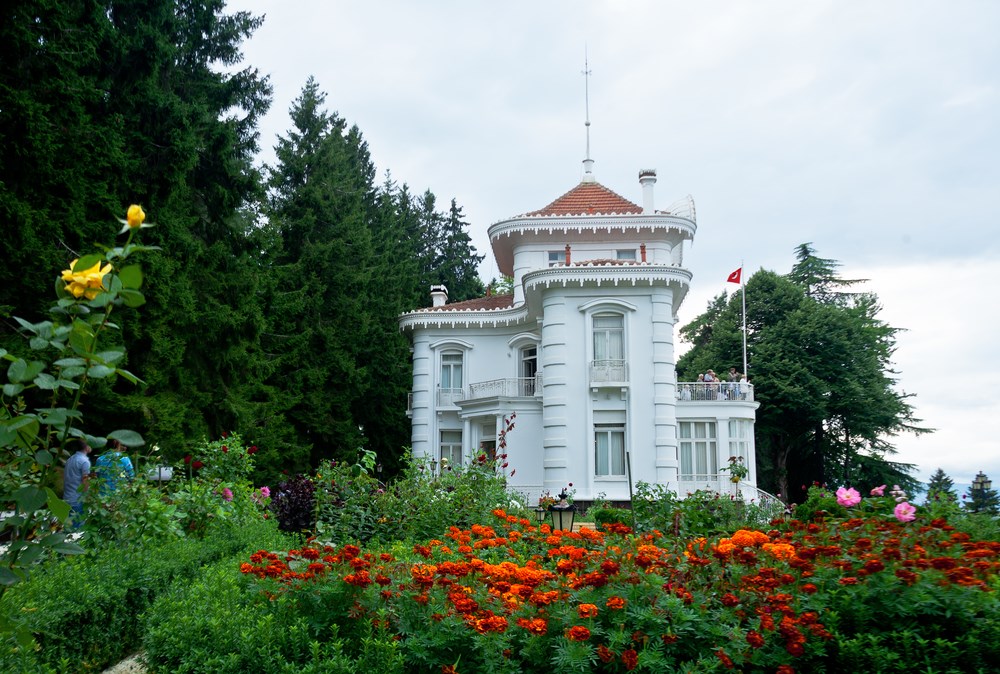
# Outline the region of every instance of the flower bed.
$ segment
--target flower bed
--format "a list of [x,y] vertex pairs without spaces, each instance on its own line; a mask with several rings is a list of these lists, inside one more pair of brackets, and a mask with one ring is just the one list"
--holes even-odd
[[889,671],[903,663],[928,671],[984,671],[1000,658],[1000,610],[994,594],[1000,561],[1000,542],[975,541],[939,520],[923,525],[871,517],[808,524],[793,520],[767,532],[742,530],[728,537],[682,541],[654,533],[639,536],[620,526],[608,531],[561,532],[497,510],[495,525],[451,530],[445,538],[406,548],[363,550],[356,546],[306,547],[285,552],[257,551],[241,565],[247,592],[257,595],[258,611],[272,612],[278,622],[295,620],[316,626],[315,639],[335,639],[348,656],[362,658],[360,644],[378,642],[392,648],[394,671],[461,672],[527,672],[712,671],[731,669],[789,674],[794,671]]

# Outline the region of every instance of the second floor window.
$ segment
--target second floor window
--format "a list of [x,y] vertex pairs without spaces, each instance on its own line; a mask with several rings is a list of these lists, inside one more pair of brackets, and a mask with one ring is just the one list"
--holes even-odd
[[636,249],[618,249],[616,252],[616,259],[626,261],[636,261]]
[[461,389],[463,386],[463,354],[460,352],[444,352],[441,357],[441,372],[440,387],[443,389]]
[[619,361],[624,360],[624,328],[622,315],[596,315],[593,319],[593,331],[594,361]]
[[565,251],[548,251],[548,266],[551,267],[565,262]]

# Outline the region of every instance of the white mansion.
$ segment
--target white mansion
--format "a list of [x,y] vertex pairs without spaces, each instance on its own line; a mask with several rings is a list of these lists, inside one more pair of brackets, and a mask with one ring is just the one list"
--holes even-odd
[[[433,469],[466,463],[482,450],[494,451],[506,417],[516,413],[516,427],[506,435],[508,485],[534,501],[543,492],[555,494],[572,484],[577,501],[587,502],[602,494],[612,501],[629,501],[630,482],[660,483],[680,495],[706,488],[725,493],[740,488],[748,498],[756,495],[753,388],[747,384],[677,383],[675,370],[674,327],[692,276],[683,266],[685,242],[692,241],[697,228],[694,204],[690,197],[665,211],[654,209],[655,171],[641,170],[642,207],[596,182],[588,158],[582,182],[544,208],[495,223],[487,230],[500,273],[513,277],[513,293],[448,304],[446,287],[432,287],[433,306],[402,315],[399,326],[412,339],[413,385],[407,413],[412,420],[412,453],[429,461]],[[730,456],[742,456],[751,472],[740,485],[732,485],[725,470]]]

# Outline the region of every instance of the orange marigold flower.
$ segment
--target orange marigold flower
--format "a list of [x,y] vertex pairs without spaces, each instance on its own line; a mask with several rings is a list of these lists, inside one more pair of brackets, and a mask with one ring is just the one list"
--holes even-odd
[[598,607],[593,604],[580,604],[578,607],[578,613],[581,618],[592,618],[597,616],[598,612]]
[[626,599],[616,596],[612,596],[606,601],[606,605],[608,609],[615,610],[623,610],[626,604]]
[[816,585],[812,583],[806,583],[799,589],[803,592],[807,594],[812,594],[817,593],[818,589]]
[[584,626],[573,626],[568,629],[566,633],[567,638],[572,641],[585,641],[589,639],[591,635],[590,630]]
[[770,542],[770,538],[762,532],[751,530],[741,530],[735,531],[730,540],[734,545],[742,547],[752,547],[761,545]]
[[724,667],[727,669],[734,669],[734,664],[731,658],[726,654],[724,650],[720,649],[715,652],[715,653]]
[[759,648],[763,647],[765,643],[763,638],[761,634],[751,629],[746,636],[746,640],[749,645],[754,648]]
[[541,618],[518,618],[516,624],[532,634],[538,635],[542,635],[546,634],[547,628],[547,623],[545,619]]

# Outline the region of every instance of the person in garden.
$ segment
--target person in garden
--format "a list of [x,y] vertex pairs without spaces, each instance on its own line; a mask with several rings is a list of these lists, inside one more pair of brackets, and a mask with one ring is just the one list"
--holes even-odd
[[63,498],[71,507],[73,526],[78,526],[83,514],[82,494],[87,490],[91,469],[91,463],[88,457],[92,450],[85,440],[81,440],[77,451],[67,460],[64,471],[64,483]]
[[131,459],[125,455],[119,441],[112,439],[109,443],[109,449],[96,459],[96,476],[101,479],[100,486],[103,493],[113,493],[121,483],[132,480],[135,474]]

